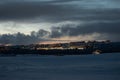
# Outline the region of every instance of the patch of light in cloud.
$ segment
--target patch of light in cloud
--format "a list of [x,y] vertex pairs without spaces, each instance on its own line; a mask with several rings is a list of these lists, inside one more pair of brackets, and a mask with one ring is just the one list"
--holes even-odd
[[53,26],[57,26],[61,27],[65,25],[70,25],[75,26],[85,23],[82,21],[61,21],[63,22],[54,23]]
[[33,31],[38,31],[39,29],[43,29],[49,31],[50,31],[51,27],[55,26],[59,26],[68,25],[66,24],[71,25],[78,25],[83,23],[81,22],[82,23],[78,22],[70,21],[66,21],[55,23],[44,23],[46,22],[42,23],[37,23],[23,22],[17,22],[9,21],[7,22],[0,22],[0,34],[11,33],[11,34],[19,32],[27,34],[31,34],[29,33]]
[[94,33],[90,34],[82,35],[82,34],[78,36],[63,36],[59,38],[53,38],[53,40],[57,40],[66,41],[77,41],[90,40],[94,40],[100,37],[102,35],[99,33]]
[[52,24],[48,23],[22,23],[9,21],[7,22],[1,22],[0,25],[1,30],[0,28],[0,34],[11,33],[15,33],[19,32],[23,33],[28,34],[32,31],[38,31],[39,29],[43,29],[48,30],[50,25]]

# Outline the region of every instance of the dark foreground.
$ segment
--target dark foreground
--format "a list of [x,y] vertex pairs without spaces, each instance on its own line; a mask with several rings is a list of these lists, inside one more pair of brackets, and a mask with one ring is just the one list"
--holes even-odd
[[0,57],[0,80],[120,80],[120,53],[108,53],[110,54],[88,55],[70,56],[22,56],[24,55],[13,57]]
[[[59,56],[64,55],[83,55],[97,53],[97,54],[102,53],[100,54],[105,53],[117,53],[115,52],[119,53],[120,51],[120,42],[87,42],[89,43],[81,42],[76,42],[73,44],[74,43],[60,44],[54,44],[54,47],[52,43],[52,45],[23,45],[7,46],[1,46],[0,49],[0,56],[10,56],[25,55],[61,55]],[[67,46],[67,48],[63,48],[65,47],[66,44]],[[52,48],[54,49],[51,49]],[[81,48],[83,49],[80,49]]]

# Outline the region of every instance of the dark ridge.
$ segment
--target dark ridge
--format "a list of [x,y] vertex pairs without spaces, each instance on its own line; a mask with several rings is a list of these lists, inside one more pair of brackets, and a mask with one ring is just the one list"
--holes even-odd
[[82,41],[80,42],[75,42],[65,43],[49,44],[39,44],[23,45],[7,46],[1,45],[0,48],[0,56],[10,56],[25,55],[56,55],[60,56],[67,55],[79,55],[94,54],[112,53],[115,53],[120,52],[120,42],[116,42],[104,41],[99,41],[101,42],[96,41],[92,41],[84,42],[86,41]]

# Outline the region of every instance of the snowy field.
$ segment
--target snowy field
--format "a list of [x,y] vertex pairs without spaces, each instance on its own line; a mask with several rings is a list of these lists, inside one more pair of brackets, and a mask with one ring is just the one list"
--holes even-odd
[[0,80],[120,80],[120,53],[111,53],[109,54],[91,55],[70,56],[26,56],[8,57],[0,57]]

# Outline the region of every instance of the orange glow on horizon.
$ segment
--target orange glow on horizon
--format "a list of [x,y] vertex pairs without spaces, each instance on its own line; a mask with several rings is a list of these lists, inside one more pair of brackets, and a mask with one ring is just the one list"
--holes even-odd
[[58,40],[59,41],[55,40],[57,41],[53,40],[55,41],[45,41],[38,43],[41,44],[51,44],[64,43],[69,43],[71,41],[64,41],[60,40],[62,41]]

